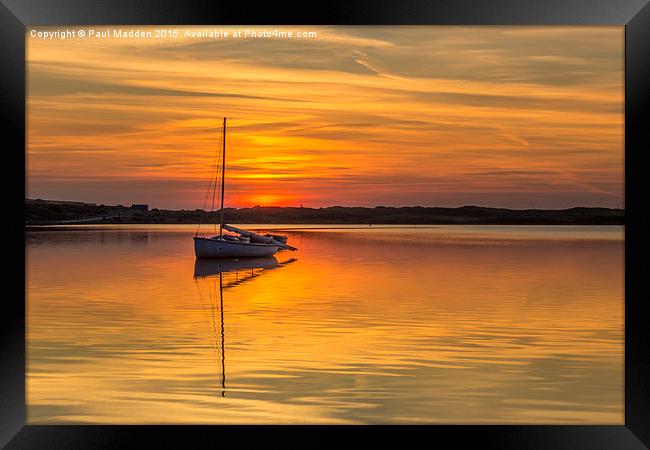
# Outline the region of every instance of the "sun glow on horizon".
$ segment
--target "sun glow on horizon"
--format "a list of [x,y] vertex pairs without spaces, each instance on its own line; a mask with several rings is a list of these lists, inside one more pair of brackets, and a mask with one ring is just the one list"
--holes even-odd
[[271,193],[267,194],[252,195],[246,198],[242,204],[242,207],[265,206],[270,206],[289,207],[298,206],[294,197],[288,195],[276,194]]

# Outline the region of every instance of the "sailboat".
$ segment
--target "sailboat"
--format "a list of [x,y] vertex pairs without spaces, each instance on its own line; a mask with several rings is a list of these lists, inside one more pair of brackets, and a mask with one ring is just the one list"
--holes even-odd
[[[287,244],[287,237],[269,234],[262,235],[225,224],[224,219],[225,166],[226,156],[226,130],[227,120],[224,116],[222,133],[221,182],[221,198],[219,234],[214,236],[204,237],[198,235],[198,228],[194,240],[195,257],[200,258],[227,258],[250,257],[270,257],[280,250],[298,250]],[[217,190],[217,181],[215,176],[214,194]],[[237,234],[224,234],[224,230]]]

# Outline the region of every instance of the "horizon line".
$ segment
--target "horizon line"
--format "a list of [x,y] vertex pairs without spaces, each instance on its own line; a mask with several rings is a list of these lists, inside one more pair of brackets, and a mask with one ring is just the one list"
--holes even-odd
[[[236,210],[245,209],[261,208],[312,209],[343,208],[363,208],[367,209],[388,208],[433,208],[450,209],[473,208],[500,209],[514,211],[527,211],[531,210],[546,211],[562,211],[581,208],[588,209],[604,209],[625,211],[625,207],[591,206],[586,206],[582,205],[563,208],[535,208],[534,205],[529,208],[515,208],[491,206],[484,206],[473,204],[467,204],[459,206],[427,206],[417,205],[409,206],[405,205],[401,206],[387,205],[363,206],[346,206],[337,204],[326,206],[301,206],[260,205],[236,207],[225,207],[224,210],[232,209]],[[61,200],[37,198],[25,198],[25,201],[36,201],[75,204],[82,204],[98,206],[106,206],[131,208],[132,207],[120,204],[109,204],[93,202],[73,200]],[[150,207],[149,210],[182,211],[200,211],[209,212],[220,211],[217,209],[212,211],[201,208],[182,208],[174,209],[155,207]],[[132,205],[140,205],[146,203],[132,203]]]

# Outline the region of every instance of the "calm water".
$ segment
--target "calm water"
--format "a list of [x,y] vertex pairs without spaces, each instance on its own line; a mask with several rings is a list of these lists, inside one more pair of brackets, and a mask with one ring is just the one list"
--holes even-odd
[[27,232],[27,395],[29,423],[573,423],[623,424],[624,227],[529,227],[464,226],[330,229],[293,226],[284,231],[299,252],[279,252],[274,259],[195,265],[192,244],[193,226],[99,226],[73,230]]

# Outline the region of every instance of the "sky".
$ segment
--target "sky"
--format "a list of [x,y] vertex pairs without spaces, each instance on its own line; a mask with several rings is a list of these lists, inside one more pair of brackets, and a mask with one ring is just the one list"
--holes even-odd
[[[86,31],[86,37],[42,39],[27,31],[27,197],[111,204],[146,203],[155,208],[186,209],[203,208],[216,159],[223,116],[228,116],[226,206],[455,206],[472,205],[522,209],[585,206],[624,207],[624,27],[477,27],[445,26],[271,27],[177,27],[180,36],[163,38],[88,38],[88,31],[137,30],[154,32],[155,27],[72,27]],[[246,30],[316,31],[315,38],[234,38],[232,32]],[[184,37],[184,32],[228,30],[230,38]],[[37,31],[57,31],[65,28],[41,27]]]

